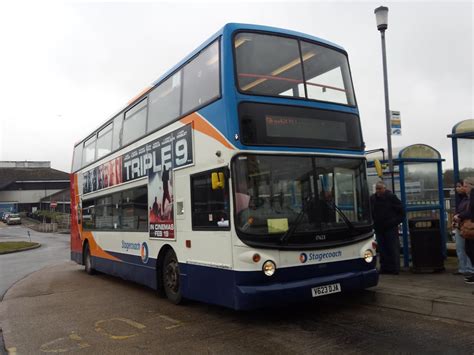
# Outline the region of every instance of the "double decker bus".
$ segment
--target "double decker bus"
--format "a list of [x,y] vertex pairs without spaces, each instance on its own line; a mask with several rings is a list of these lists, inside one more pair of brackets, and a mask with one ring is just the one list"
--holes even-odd
[[341,47],[315,37],[287,30],[254,25],[228,24],[116,114],[74,147],[71,180],[71,257],[91,274],[96,270],[149,286],[177,305],[184,298],[220,305],[240,310],[310,300],[322,295],[366,288],[377,285],[378,275],[375,266],[375,250],[366,176],[366,162],[359,116],[346,53]]

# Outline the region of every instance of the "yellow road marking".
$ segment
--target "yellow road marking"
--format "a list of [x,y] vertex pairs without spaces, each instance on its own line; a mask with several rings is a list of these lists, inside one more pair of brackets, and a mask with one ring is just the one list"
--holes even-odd
[[168,330],[173,329],[179,327],[183,325],[184,324],[180,321],[164,315],[159,315],[159,317],[168,321],[175,324],[169,326],[167,326],[164,328]]
[[108,323],[113,325],[113,322],[121,322],[126,324],[134,328],[141,330],[147,327],[146,326],[132,320],[124,318],[111,318],[113,319],[100,320],[95,323],[95,331],[114,340],[122,340],[137,336],[140,333],[133,333],[125,335],[120,335],[114,334],[105,330],[102,326]]
[[84,342],[82,338],[74,332],[72,332],[69,336],[70,339],[77,342],[80,349],[89,347],[90,345],[86,342]]
[[[77,349],[82,349],[91,346],[86,342],[78,335],[74,332],[70,332],[72,333],[67,337],[62,337],[51,341],[44,344],[40,346],[40,351],[48,353],[62,353]],[[68,344],[60,344],[71,341],[74,343],[72,345]],[[62,346],[66,345],[66,347]]]

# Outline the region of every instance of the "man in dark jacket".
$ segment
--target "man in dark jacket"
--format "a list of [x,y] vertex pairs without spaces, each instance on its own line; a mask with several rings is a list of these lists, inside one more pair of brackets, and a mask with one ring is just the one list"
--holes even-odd
[[371,196],[371,208],[374,225],[380,258],[380,273],[385,274],[398,274],[400,270],[400,250],[398,232],[398,225],[403,221],[404,213],[402,204],[395,194],[388,190],[383,182],[376,183],[376,193]]

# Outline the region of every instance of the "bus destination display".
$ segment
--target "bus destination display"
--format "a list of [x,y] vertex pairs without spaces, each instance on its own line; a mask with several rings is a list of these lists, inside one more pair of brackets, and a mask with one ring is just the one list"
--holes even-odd
[[320,139],[343,142],[348,140],[347,134],[346,123],[333,120],[318,119],[299,117],[280,116],[270,115],[266,115],[265,119],[267,136],[272,137],[284,137],[310,139]]

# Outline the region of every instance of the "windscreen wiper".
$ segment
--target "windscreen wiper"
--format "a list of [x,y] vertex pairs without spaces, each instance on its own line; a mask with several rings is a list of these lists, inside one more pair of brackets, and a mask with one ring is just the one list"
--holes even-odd
[[347,217],[345,213],[334,203],[332,203],[332,204],[325,200],[323,200],[326,205],[338,213],[351,232],[356,232],[356,230],[353,224]]
[[298,214],[294,222],[291,226],[280,238],[280,243],[282,244],[286,244],[288,240],[292,237],[297,228],[301,222],[305,213],[306,213],[308,209],[307,205],[308,206],[314,201],[314,197],[308,197],[306,200],[306,207],[304,203],[303,203],[301,211]]

